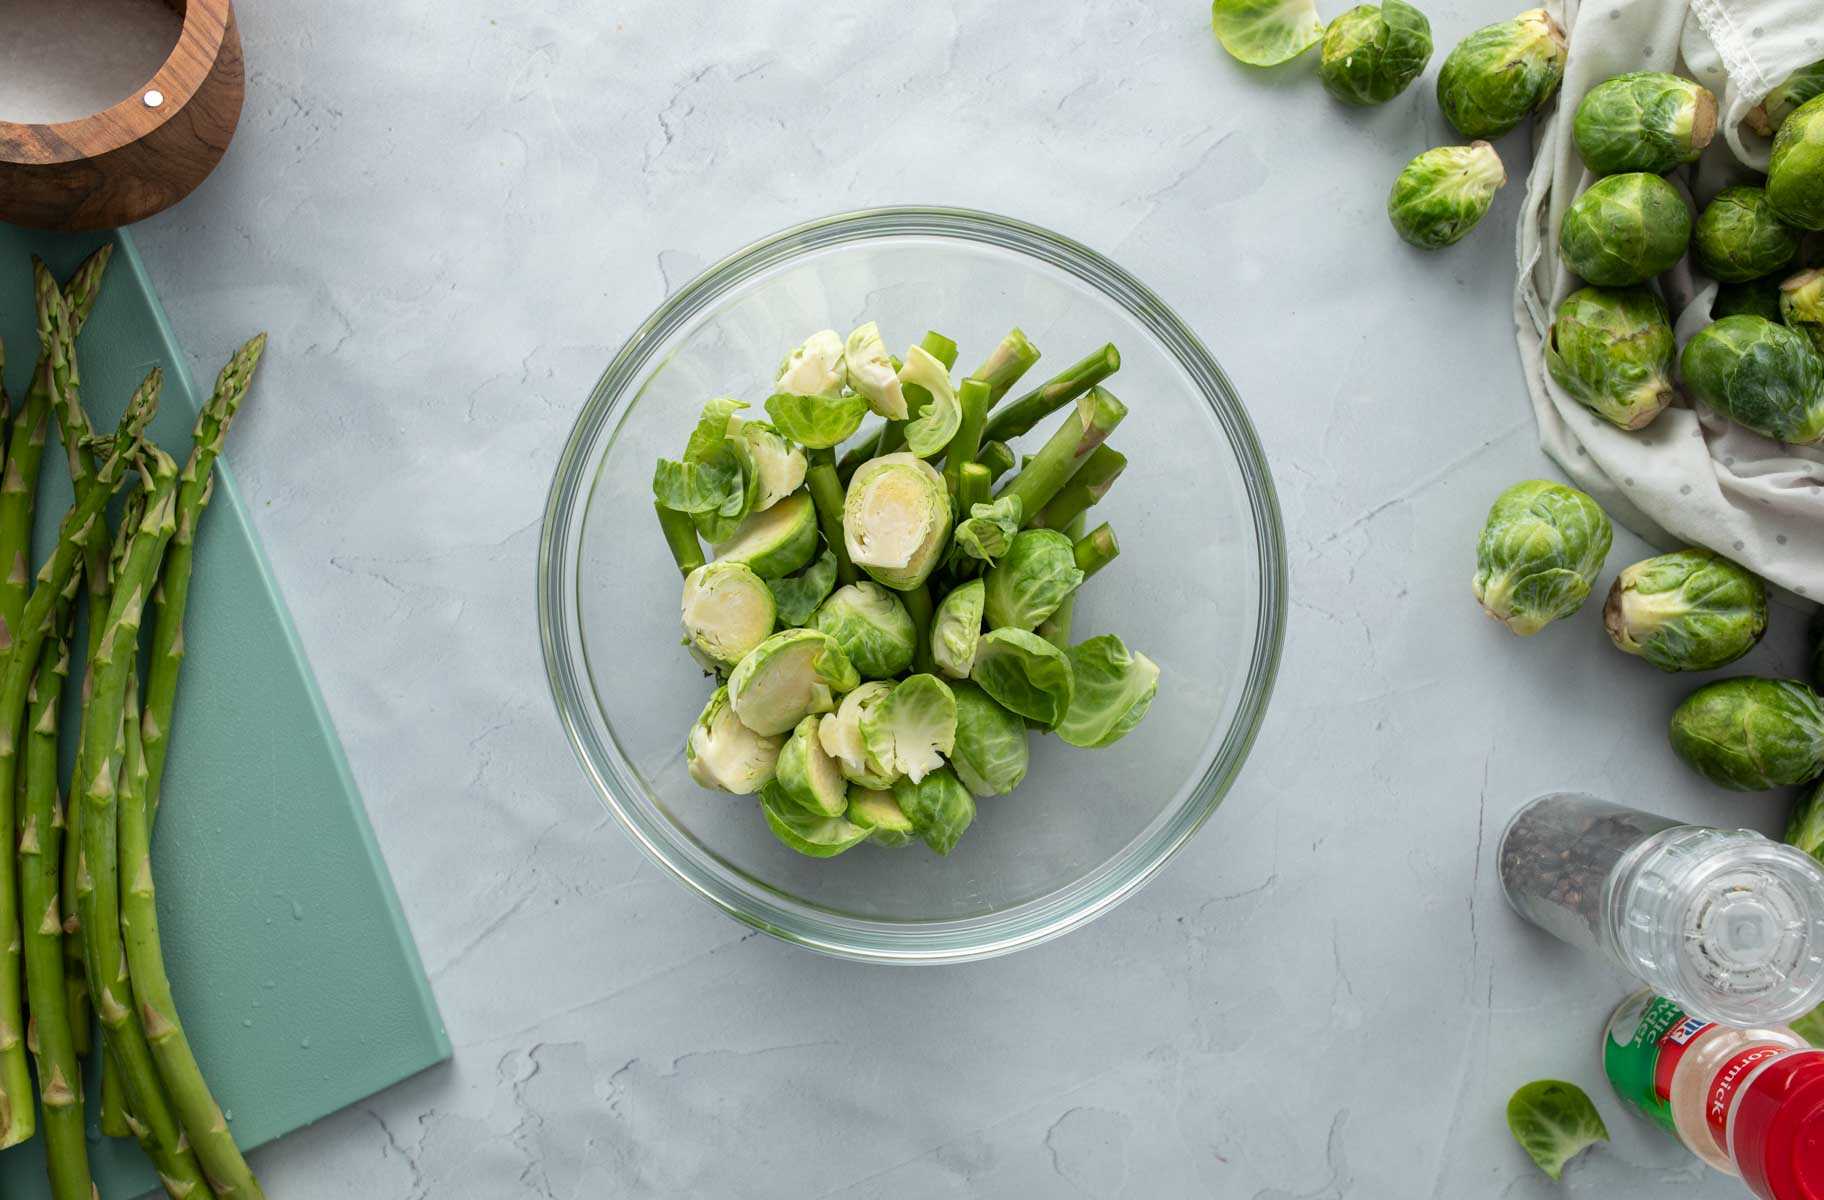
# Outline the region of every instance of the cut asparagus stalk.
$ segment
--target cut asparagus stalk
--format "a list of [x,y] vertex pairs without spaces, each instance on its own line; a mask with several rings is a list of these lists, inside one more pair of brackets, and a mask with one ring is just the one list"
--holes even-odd
[[976,461],[989,469],[991,486],[1015,466],[1016,458],[1010,447],[1004,441],[987,441],[982,444],[976,456]]
[[1021,500],[1025,523],[1029,525],[1081,467],[1126,415],[1126,406],[1111,393],[1096,386],[1079,399],[1076,410],[1069,414],[1043,447],[1001,491],[1001,496],[1014,495]]
[[[1035,633],[1061,651],[1069,651],[1076,598],[1081,585],[1077,588],[1071,590],[1048,618],[1041,622]],[[1077,514],[1061,531],[1073,540],[1073,545],[1083,534],[1086,521],[1082,514]]]
[[935,674],[937,669],[930,648],[930,630],[934,607],[928,584],[920,584],[917,588],[897,593],[912,619],[914,630],[914,669],[920,673]]
[[1040,359],[1040,351],[1033,346],[1021,330],[1016,327],[1005,336],[988,358],[968,377],[987,384],[989,388],[987,408],[991,410],[1002,400],[1011,388]]
[[669,549],[681,573],[687,575],[704,564],[705,558],[698,537],[695,525],[689,514],[673,510],[655,502],[654,506],[660,527]]
[[1100,501],[1112,487],[1127,465],[1126,456],[1108,445],[1097,448],[1071,479],[1040,512],[1032,523],[1036,527],[1064,529],[1078,516]]
[[1110,524],[1105,523],[1073,542],[1073,552],[1077,568],[1083,572],[1085,581],[1119,556],[1119,545]]
[[992,484],[989,468],[979,463],[972,462],[962,467],[957,495],[958,520],[968,519],[975,505],[987,502],[990,498]]
[[975,379],[964,380],[958,392],[958,403],[961,415],[957,431],[946,450],[944,470],[947,485],[952,495],[958,494],[963,466],[972,464],[980,448],[980,437],[990,403],[988,383]]
[[831,449],[812,449],[807,452],[808,464],[806,482],[817,514],[819,526],[825,543],[836,559],[838,585],[843,586],[856,582],[859,575],[849,556],[843,529],[845,490],[839,476],[839,469]]
[[1104,346],[1000,410],[991,417],[983,433],[984,440],[1010,441],[1028,432],[1047,416],[1075,400],[1118,370],[1121,358],[1117,349],[1112,343]]

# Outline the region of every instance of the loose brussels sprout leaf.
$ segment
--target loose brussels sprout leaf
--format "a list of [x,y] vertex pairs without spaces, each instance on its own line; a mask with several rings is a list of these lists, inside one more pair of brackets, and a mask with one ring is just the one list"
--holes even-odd
[[757,512],[770,508],[797,490],[804,482],[807,466],[804,451],[792,445],[774,427],[762,422],[748,422],[741,425],[741,436],[745,440],[759,476],[759,495],[754,507]]
[[1474,228],[1488,211],[1495,192],[1506,182],[1506,174],[1497,154],[1488,143],[1479,141],[1464,147],[1439,147],[1419,154],[1400,172],[1389,196],[1387,209],[1390,220],[1402,239],[1421,249],[1435,249],[1454,244]]
[[719,397],[708,401],[701,412],[699,419],[688,439],[682,459],[687,462],[711,462],[722,454],[724,441],[731,431],[731,422],[738,412],[748,407],[746,403],[730,397]]
[[788,575],[806,566],[817,551],[818,537],[815,507],[808,493],[799,492],[750,517],[714,548],[718,561],[745,562],[760,576],[776,578]]
[[1496,499],[1478,543],[1478,568],[1474,580],[1475,596],[1489,614],[1520,636],[1529,636],[1581,606],[1602,566],[1612,540],[1612,528],[1606,515],[1588,495],[1560,484],[1537,480],[1515,484]]
[[1772,273],[1790,264],[1800,249],[1800,234],[1776,217],[1763,189],[1739,185],[1722,190],[1705,208],[1696,223],[1692,243],[1696,264],[1703,272],[1720,281],[1742,282]]
[[771,636],[742,659],[731,674],[728,685],[731,707],[743,723],[759,734],[782,734],[794,728],[805,716],[829,711],[836,707],[835,695],[855,689],[860,680],[838,644],[826,634],[808,629],[792,629]]
[[1437,83],[1437,99],[1448,121],[1465,137],[1479,139],[1496,138],[1517,126],[1526,116],[1543,106],[1555,93],[1563,77],[1567,48],[1566,35],[1544,8],[1525,11],[1512,20],[1489,25],[1470,34],[1453,49],[1442,64]]
[[1023,503],[1018,495],[1007,495],[988,503],[972,505],[969,517],[957,525],[950,559],[953,568],[967,558],[992,566],[1005,554],[1020,529],[1023,519]]
[[1051,529],[1027,529],[1016,535],[1003,558],[986,574],[984,612],[989,628],[1033,629],[1056,610],[1059,604],[1081,584],[1085,575],[1076,565],[1073,543],[1068,536]]
[[1778,291],[1778,315],[1787,326],[1805,335],[1819,354],[1824,356],[1824,270],[1812,269],[1795,275],[1781,284]]
[[839,395],[848,381],[843,340],[832,330],[825,329],[814,334],[786,356],[776,377],[774,391],[800,396]]
[[834,554],[826,548],[812,564],[799,573],[782,577],[763,578],[774,599],[778,624],[790,627],[802,627],[832,590],[836,581],[838,570]]
[[1637,655],[1664,671],[1709,670],[1733,662],[1757,645],[1767,626],[1767,600],[1763,581],[1742,567],[1705,549],[1688,549],[1645,560],[1623,570],[1611,590],[1604,611],[1605,625],[1615,646],[1626,653]]
[[932,674],[914,674],[896,685],[884,700],[863,710],[858,724],[871,772],[891,776],[904,775],[915,783],[939,768],[954,746],[957,717],[956,699],[948,686]]
[[1789,224],[1805,230],[1824,230],[1824,96],[1816,96],[1793,111],[1781,125],[1774,138],[1766,183],[1767,195],[1776,213]]
[[739,795],[752,795],[773,778],[781,746],[781,738],[757,734],[737,718],[730,704],[728,687],[718,687],[687,736],[685,753],[689,775],[700,786],[717,789]]
[[1029,766],[1028,731],[1024,719],[999,705],[974,683],[960,682],[952,685],[957,708],[956,737],[949,763],[965,787],[977,798],[1009,794],[1023,781]]
[[1101,635],[1072,646],[1068,652],[1073,681],[1073,698],[1064,720],[1057,727],[1058,736],[1069,744],[1084,748],[1099,748],[1113,744],[1137,726],[1150,708],[1158,688],[1159,667],[1143,654],[1131,653],[1115,635]]
[[746,480],[732,460],[708,463],[661,459],[656,462],[653,484],[654,499],[660,506],[692,515],[728,511],[738,511],[745,498]]
[[1771,90],[1761,103],[1747,113],[1746,124],[1763,136],[1773,136],[1792,112],[1811,99],[1824,93],[1824,60],[1801,68]]
[[743,563],[715,561],[694,569],[684,581],[681,606],[682,622],[687,643],[719,667],[732,667],[773,632],[777,608],[768,586]]
[[914,835],[912,822],[901,809],[890,791],[864,789],[858,786],[851,790],[847,819],[857,826],[868,830],[873,843],[887,847],[900,847],[908,844]]
[[973,580],[952,590],[938,605],[931,624],[931,648],[933,661],[947,675],[957,679],[966,679],[972,668],[981,631],[985,599],[985,586],[982,580]]
[[797,853],[816,858],[828,858],[840,854],[867,839],[869,831],[850,822],[841,816],[826,816],[799,808],[784,796],[776,781],[761,791],[762,812],[769,828],[780,842]]
[[972,822],[976,811],[974,799],[948,768],[940,768],[919,780],[904,777],[893,784],[893,797],[920,837],[932,850],[941,855],[948,855]]
[[817,449],[833,447],[855,434],[868,410],[868,402],[858,394],[848,393],[838,396],[806,396],[778,393],[766,400],[765,407],[773,423],[784,436],[808,448]]
[[1070,663],[1062,651],[1027,630],[1007,628],[990,631],[981,638],[971,676],[999,705],[1047,727],[1055,727],[1066,715],[1072,702],[1073,684]]
[[1785,838],[1788,843],[1824,863],[1824,784],[1820,784],[1809,792],[1794,808]]
[[1574,120],[1574,137],[1580,156],[1591,172],[1599,176],[1630,172],[1662,174],[1682,164],[1695,162],[1714,136],[1718,106],[1713,92],[1690,80],[1664,72],[1632,72],[1612,77],[1590,89],[1579,105]]
[[1322,38],[1324,27],[1313,0],[1212,0],[1212,22],[1215,33],[1226,51],[1241,62],[1262,67],[1278,65],[1302,54]]
[[1550,375],[1575,399],[1618,427],[1631,430],[1648,426],[1669,404],[1675,394],[1672,373],[1675,338],[1662,301],[1647,288],[1620,289],[1582,288],[1570,294],[1560,306],[1546,339],[1545,356]]
[[853,475],[844,502],[844,535],[851,560],[881,584],[904,592],[920,586],[940,560],[950,529],[950,503],[943,477],[929,464],[909,453],[895,453],[866,461]]
[[761,487],[760,474],[746,440],[738,436],[730,436],[725,438],[712,463],[731,467],[739,481],[739,491],[716,509],[692,513],[692,519],[702,537],[712,544],[725,541],[732,537],[758,505]]
[[1780,303],[1780,280],[1777,275],[1767,278],[1740,283],[1725,283],[1720,286],[1712,305],[1711,316],[1714,321],[1733,315],[1754,315],[1778,323],[1782,318]]
[[820,716],[809,716],[799,723],[780,751],[776,767],[776,783],[783,798],[800,810],[830,817],[842,816],[848,805],[848,785],[836,760],[824,750],[819,734]]
[[873,411],[890,420],[904,420],[907,416],[907,406],[897,368],[888,352],[875,322],[868,322],[849,334],[844,353],[850,385],[862,396]]
[[1542,1080],[1525,1085],[1514,1094],[1507,1107],[1507,1120],[1511,1133],[1536,1164],[1553,1180],[1560,1180],[1566,1163],[1591,1146],[1609,1140],[1608,1131],[1589,1097],[1574,1084],[1551,1080]]
[[927,398],[921,412],[904,427],[907,445],[913,454],[924,460],[942,452],[954,437],[960,425],[961,413],[957,395],[944,365],[921,346],[913,346],[908,350],[905,363],[898,375],[908,395],[912,388],[922,388]]
[[827,753],[836,760],[844,777],[860,787],[873,790],[885,789],[891,785],[893,773],[882,764],[870,762],[860,729],[861,720],[888,697],[894,685],[883,681],[864,682],[846,695],[836,712],[819,724],[819,739]]
[[1675,752],[1694,770],[1717,785],[1733,790],[1748,791],[1808,783],[1824,770],[1824,709],[1814,691],[1798,681],[1744,677],[1715,682],[1697,690],[1678,707],[1670,721],[1670,741]]
[[820,630],[835,639],[861,676],[867,679],[890,679],[909,667],[915,654],[917,635],[912,618],[898,596],[875,583],[863,581],[839,589],[828,598],[807,623],[809,628]]
[[1809,444],[1824,441],[1824,362],[1801,333],[1758,317],[1730,316],[1701,329],[1686,345],[1679,362],[1687,392],[1746,428],[1783,442]]
[[1663,273],[1683,257],[1691,237],[1692,221],[1685,200],[1671,184],[1657,175],[1631,172],[1598,180],[1570,205],[1560,227],[1560,248],[1566,267],[1591,284],[1614,287],[1636,284]]
[[1331,22],[1325,33],[1321,51],[1320,78],[1331,95],[1344,102],[1359,105],[1381,104],[1398,95],[1422,73],[1434,49],[1429,22],[1417,8],[1400,0],[1385,0],[1379,5],[1365,4],[1349,10]]

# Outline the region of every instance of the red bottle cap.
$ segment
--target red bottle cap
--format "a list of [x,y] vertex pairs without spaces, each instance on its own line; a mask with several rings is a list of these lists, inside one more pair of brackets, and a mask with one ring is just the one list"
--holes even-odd
[[1805,1050],[1783,1055],[1764,1067],[1748,1083],[1738,1099],[1729,1125],[1732,1155],[1747,1187],[1762,1200],[1824,1200],[1824,1050]]

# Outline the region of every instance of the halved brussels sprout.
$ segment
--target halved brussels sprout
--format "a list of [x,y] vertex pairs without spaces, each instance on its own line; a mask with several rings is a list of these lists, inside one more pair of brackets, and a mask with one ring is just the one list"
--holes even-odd
[[974,682],[959,682],[952,686],[958,713],[955,740],[949,763],[965,787],[977,798],[1008,794],[1023,781],[1029,766],[1028,730],[1024,720],[997,703]]
[[1671,184],[1655,174],[1631,173],[1610,176],[1596,182],[1574,201],[1564,215],[1560,230],[1560,248],[1566,267],[1591,284],[1616,287],[1638,284],[1669,269],[1683,256],[1690,241],[1692,222],[1685,200]]
[[1698,689],[1674,711],[1669,729],[1672,748],[1692,769],[1719,786],[1740,792],[1807,783],[1824,771],[1824,706],[1810,687],[1793,680],[1741,677],[1713,683]]
[[915,783],[939,767],[954,745],[957,717],[956,703],[951,689],[934,675],[915,674],[895,685],[885,699],[862,710],[858,723],[870,773],[880,776],[906,776]]
[[786,437],[808,448],[817,449],[833,447],[853,435],[860,426],[868,409],[867,401],[857,394],[847,393],[836,396],[800,396],[777,392],[766,401],[765,406],[774,426]]
[[1787,326],[1805,335],[1819,354],[1824,355],[1824,271],[1814,268],[1792,276],[1780,285],[1778,295],[1778,313]]
[[871,842],[886,847],[899,847],[908,844],[915,833],[912,821],[901,809],[890,791],[864,789],[858,786],[851,790],[847,819],[857,826],[869,830]]
[[904,777],[893,784],[893,798],[918,835],[932,850],[941,855],[948,855],[972,822],[976,812],[974,799],[949,768],[940,768],[919,780]]
[[837,643],[827,635],[815,630],[791,629],[769,637],[742,659],[731,674],[728,685],[730,703],[741,722],[759,734],[782,734],[794,728],[805,716],[827,712],[836,707],[836,695],[857,688],[860,679]]
[[774,599],[778,624],[789,627],[802,627],[831,592],[837,579],[838,569],[834,554],[826,548],[811,565],[792,575],[777,577],[762,577]]
[[759,478],[759,494],[754,506],[756,512],[767,510],[794,492],[803,484],[807,467],[806,457],[803,450],[793,445],[772,426],[763,422],[742,422],[739,433],[746,442]]
[[880,334],[877,323],[867,322],[849,334],[844,354],[850,386],[865,399],[874,412],[890,420],[904,420],[907,416],[907,406],[898,372]]
[[1437,99],[1448,121],[1466,138],[1495,138],[1516,127],[1524,117],[1542,107],[1558,89],[1564,72],[1567,44],[1564,31],[1543,8],[1525,11],[1512,20],[1489,25],[1468,35],[1448,54],[1438,74]]
[[1364,105],[1382,104],[1404,91],[1424,70],[1433,50],[1430,23],[1418,9],[1400,0],[1384,0],[1379,5],[1363,4],[1333,19],[1325,33],[1321,50],[1320,77],[1329,94],[1349,104]]
[[1085,575],[1076,565],[1073,543],[1068,536],[1052,529],[1026,529],[1015,536],[1005,556],[985,576],[985,615],[989,628],[1033,629],[1053,613],[1061,602],[1081,584]]
[[1713,92],[1690,80],[1665,72],[1632,72],[1614,76],[1590,89],[1579,104],[1574,119],[1574,138],[1581,158],[1590,171],[1599,176],[1630,172],[1664,173],[1679,165],[1697,161],[1714,136],[1718,106]]
[[827,754],[836,760],[843,777],[864,789],[879,790],[890,787],[895,774],[883,764],[870,761],[861,732],[861,721],[891,695],[894,684],[882,681],[864,682],[845,696],[835,713],[819,722],[819,739]]
[[1425,151],[1410,161],[1395,180],[1386,208],[1394,228],[1405,241],[1424,250],[1452,245],[1470,232],[1488,211],[1496,191],[1506,182],[1506,173],[1495,150],[1486,142],[1478,141],[1468,146],[1445,146]]
[[843,340],[832,330],[826,329],[813,334],[786,356],[776,377],[774,391],[798,396],[839,395],[848,381]]
[[1753,315],[1777,322],[1782,319],[1780,300],[1780,280],[1777,275],[1740,283],[1725,283],[1720,285],[1712,305],[1711,316],[1714,321],[1733,315]]
[[953,589],[937,607],[931,625],[931,648],[933,661],[945,674],[957,679],[966,679],[972,669],[977,645],[981,634],[985,599],[985,583],[977,579]]
[[845,540],[851,560],[884,585],[904,592],[920,586],[936,567],[949,533],[951,512],[947,489],[940,472],[910,453],[896,453],[868,460],[856,471],[846,492],[843,523]]
[[1029,631],[1005,627],[985,634],[980,640],[971,678],[1001,706],[1050,728],[1064,719],[1072,702],[1073,682],[1070,663],[1062,651]]
[[682,622],[688,644],[718,666],[732,667],[772,633],[776,617],[774,596],[765,583],[744,563],[717,560],[697,568],[684,580],[681,607]]
[[749,517],[725,540],[714,546],[717,561],[744,562],[760,576],[777,578],[789,575],[806,566],[817,552],[817,523],[814,505],[808,493],[798,492]]
[[782,745],[780,737],[757,734],[738,719],[731,706],[728,687],[718,687],[694,724],[687,738],[685,755],[690,776],[698,785],[741,795],[752,795],[773,778]]
[[1214,30],[1224,48],[1232,57],[1253,66],[1274,66],[1296,57],[1321,40],[1325,29],[1316,9],[1315,0],[1212,0],[1212,22]]
[[1158,666],[1143,654],[1130,652],[1117,636],[1103,634],[1072,646],[1068,652],[1073,681],[1073,697],[1067,714],[1056,730],[1062,741],[1083,748],[1099,748],[1113,744],[1137,726],[1149,709],[1157,691],[1160,672]]
[[960,426],[961,412],[957,394],[944,364],[921,346],[915,345],[908,349],[904,364],[899,373],[902,388],[909,398],[919,388],[924,400],[922,409],[905,427],[906,444],[911,453],[922,459],[928,459],[944,451]]
[[780,842],[797,853],[816,858],[828,858],[840,854],[867,839],[869,830],[853,824],[841,816],[829,816],[800,809],[786,797],[776,781],[761,791],[761,805],[764,818],[770,830]]
[[1023,503],[1016,494],[998,498],[989,503],[980,503],[970,506],[970,516],[957,524],[950,559],[952,569],[969,566],[966,560],[975,560],[977,570],[981,564],[991,566],[1003,556],[1020,530],[1023,519]]
[[848,805],[848,784],[837,761],[824,750],[819,734],[820,716],[809,716],[799,723],[781,749],[776,764],[776,783],[785,799],[800,809],[826,816],[842,816]]
[[1531,636],[1553,621],[1571,614],[1581,606],[1602,566],[1612,540],[1612,528],[1607,517],[1593,499],[1578,490],[1548,481],[1532,480],[1511,486],[1496,499],[1478,543],[1478,568],[1473,583],[1475,595],[1487,613],[1519,636]]
[[1649,559],[1623,569],[1613,586],[1604,609],[1605,625],[1617,649],[1642,657],[1664,671],[1709,670],[1731,663],[1755,647],[1767,626],[1767,600],[1763,581],[1744,568],[1706,549],[1687,549]]
[[1668,406],[1675,394],[1672,370],[1675,338],[1662,301],[1647,288],[1605,289],[1587,287],[1571,293],[1559,307],[1545,343],[1545,358],[1552,377],[1575,399],[1621,429],[1645,428]]
[[832,636],[864,679],[889,679],[909,667],[915,654],[917,635],[913,620],[898,596],[877,584],[864,581],[836,590],[812,616],[807,625]]
[[1824,60],[1800,68],[1769,92],[1762,102],[1747,113],[1746,124],[1763,136],[1773,136],[1792,112],[1808,101],[1824,92]]
[[1688,393],[1750,430],[1789,443],[1810,444],[1824,441],[1824,362],[1801,333],[1758,317],[1730,316],[1701,329],[1686,345],[1679,364]]
[[1762,188],[1738,186],[1724,189],[1705,207],[1696,224],[1692,244],[1696,265],[1712,278],[1729,282],[1744,282],[1776,271],[1790,263],[1798,253],[1801,234],[1778,219]]
[[1766,193],[1776,213],[1789,224],[1805,230],[1824,230],[1824,94],[1807,101],[1788,116],[1775,135],[1767,174]]

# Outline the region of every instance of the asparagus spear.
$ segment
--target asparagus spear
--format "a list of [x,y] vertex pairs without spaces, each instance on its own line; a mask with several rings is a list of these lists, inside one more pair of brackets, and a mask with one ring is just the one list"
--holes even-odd
[[935,674],[937,670],[930,646],[930,628],[934,613],[934,605],[928,583],[921,583],[918,587],[898,594],[913,622],[915,654],[914,659],[914,669],[920,673]]
[[1040,512],[1031,524],[1038,527],[1065,529],[1073,519],[1100,501],[1112,487],[1127,465],[1126,456],[1106,444],[1097,448],[1069,481]]
[[988,358],[968,378],[988,384],[989,388],[988,409],[995,408],[1012,387],[1040,358],[1040,352],[1017,326],[1005,336]]
[[[1074,617],[1074,606],[1080,586],[1067,594],[1050,616],[1040,623],[1035,631],[1037,635],[1060,650],[1068,652]],[[1078,513],[1061,530],[1074,541],[1082,537],[1086,523],[1084,516]]]
[[1105,523],[1073,542],[1073,551],[1076,567],[1083,572],[1085,581],[1111,562],[1119,555],[1119,545],[1110,525]]
[[1121,358],[1117,349],[1111,342],[1094,352],[994,414],[984,429],[983,440],[1010,441],[1028,432],[1047,416],[1080,397],[1118,370]]
[[984,441],[977,452],[976,461],[988,469],[990,473],[989,480],[990,486],[1014,467],[1016,459],[1013,450],[1003,441]]
[[39,464],[41,463],[53,390],[62,387],[75,388],[77,379],[71,315],[63,293],[43,261],[33,259],[40,356],[21,408],[14,414],[6,437],[7,447],[4,469],[0,471],[0,651],[10,646],[30,589],[30,530]]
[[836,559],[838,584],[844,587],[860,578],[848,554],[843,524],[845,494],[832,449],[807,450],[808,464],[806,482],[817,514],[819,526],[825,542]]
[[1126,406],[1111,393],[1100,387],[1095,387],[1079,399],[1076,409],[1067,417],[1042,448],[1001,491],[1000,496],[1014,495],[1020,498],[1026,524],[1030,524],[1103,442],[1126,415]]
[[961,468],[957,496],[958,521],[969,518],[975,504],[986,503],[990,498],[992,484],[989,467],[972,461]]
[[654,506],[662,533],[681,573],[687,575],[704,564],[705,558],[698,537],[696,527],[689,514],[673,510],[655,502]]
[[958,402],[961,416],[957,431],[946,450],[944,470],[947,485],[953,497],[959,493],[962,470],[967,465],[973,464],[980,447],[980,437],[987,413],[992,404],[989,384],[974,378],[963,381],[958,394]]

